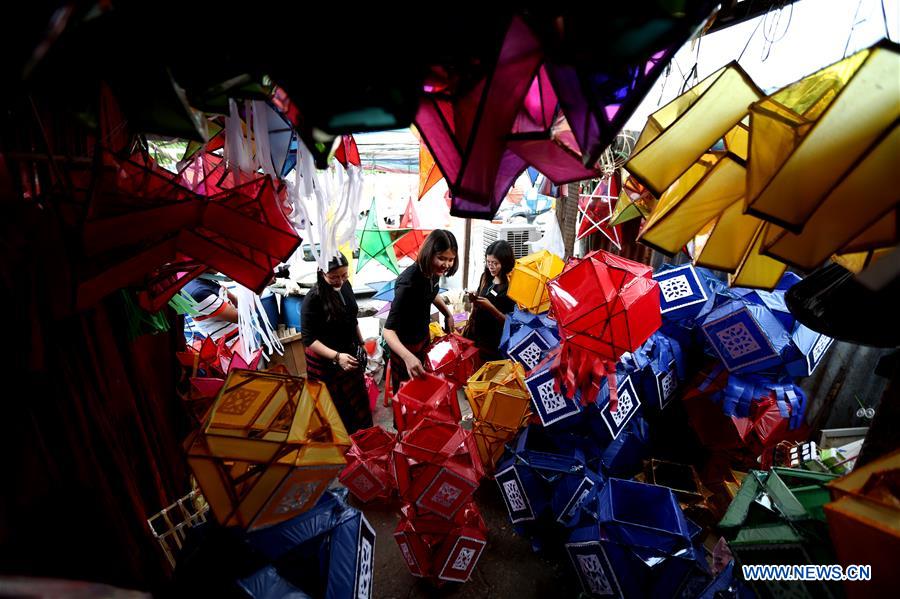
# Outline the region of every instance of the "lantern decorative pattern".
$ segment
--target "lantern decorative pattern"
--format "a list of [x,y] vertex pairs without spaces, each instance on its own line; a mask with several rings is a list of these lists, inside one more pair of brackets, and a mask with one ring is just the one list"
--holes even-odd
[[351,443],[325,385],[319,382],[275,373],[231,369],[205,426],[187,441],[188,461],[216,519],[223,525],[240,527],[252,530],[286,520],[312,507],[345,464],[344,453]]
[[546,315],[537,315],[517,309],[506,317],[498,350],[514,360],[523,364],[526,370],[532,370],[553,349],[558,347],[560,341],[556,323]]

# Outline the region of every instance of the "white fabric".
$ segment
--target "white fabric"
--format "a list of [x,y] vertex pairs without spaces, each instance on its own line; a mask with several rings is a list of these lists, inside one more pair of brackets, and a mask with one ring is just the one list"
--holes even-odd
[[238,323],[240,339],[239,346],[242,355],[246,360],[258,349],[264,345],[263,353],[267,358],[274,353],[283,354],[283,347],[274,331],[263,307],[259,295],[237,283],[233,291],[238,303]]
[[556,218],[551,218],[543,237],[539,241],[525,242],[529,247],[530,254],[545,249],[558,256],[565,256],[565,246],[563,238],[558,222]]

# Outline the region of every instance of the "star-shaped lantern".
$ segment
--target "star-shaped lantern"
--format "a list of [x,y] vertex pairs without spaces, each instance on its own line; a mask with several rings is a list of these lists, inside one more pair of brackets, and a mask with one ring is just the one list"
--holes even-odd
[[377,216],[375,199],[373,198],[363,229],[358,232],[360,253],[357,268],[357,273],[371,260],[375,260],[397,275],[400,273],[396,255],[393,247],[397,240],[407,233],[409,229],[390,229],[384,228],[382,222]]
[[420,223],[419,218],[412,199],[410,198],[407,205],[406,210],[401,218],[400,224],[400,228],[409,231],[395,242],[394,248],[397,259],[408,257],[415,260],[419,250],[427,237],[431,232],[431,230],[422,229]]
[[615,176],[611,175],[599,180],[592,193],[579,195],[578,209],[580,222],[576,239],[581,239],[587,235],[600,232],[618,249],[621,249],[621,240],[619,228],[611,225],[611,219],[613,212],[613,205],[619,196],[618,185]]

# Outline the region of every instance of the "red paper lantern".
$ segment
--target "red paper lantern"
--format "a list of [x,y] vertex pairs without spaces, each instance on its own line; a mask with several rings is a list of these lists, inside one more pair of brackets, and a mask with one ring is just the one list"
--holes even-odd
[[615,373],[615,364],[623,353],[635,350],[661,326],[658,283],[652,279],[652,269],[648,266],[600,250],[591,253],[581,259],[570,260],[561,274],[548,283],[552,312],[558,322],[562,345],[557,371],[568,397],[573,397],[577,390],[582,390],[582,402],[592,402],[596,397],[604,376],[609,379],[611,409],[615,411],[617,403]]
[[403,432],[411,429],[425,417],[457,423],[461,420],[461,412],[453,386],[450,382],[432,374],[427,374],[423,377],[410,379],[401,385],[393,401],[393,407],[395,426],[398,432]]
[[351,437],[352,445],[346,456],[348,464],[339,476],[339,480],[360,500],[366,502],[376,499],[389,499],[396,490],[397,485],[391,460],[392,453],[397,441],[396,435],[392,435],[378,426],[357,431]]
[[451,520],[417,512],[413,506],[404,506],[401,510],[401,519],[394,534],[397,543],[410,571],[414,576],[427,578],[439,584],[443,582],[466,582],[470,577],[487,542],[487,527],[476,505],[472,502],[461,508]]
[[458,424],[425,418],[403,436],[394,451],[393,459],[399,494],[406,502],[416,505],[418,509],[431,512],[450,519],[466,503],[477,488],[484,473],[472,433],[461,428]]
[[426,352],[425,368],[429,371],[442,377],[458,386],[463,386],[476,370],[479,359],[479,351],[474,342],[456,333],[451,333],[435,340]]

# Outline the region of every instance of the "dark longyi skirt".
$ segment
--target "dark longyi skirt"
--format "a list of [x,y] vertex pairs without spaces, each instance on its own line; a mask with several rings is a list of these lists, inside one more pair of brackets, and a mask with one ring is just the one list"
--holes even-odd
[[371,427],[373,422],[364,376],[364,368],[360,368],[350,371],[344,371],[330,362],[307,350],[306,355],[308,376],[325,384],[330,394],[348,433],[352,434],[358,430]]

